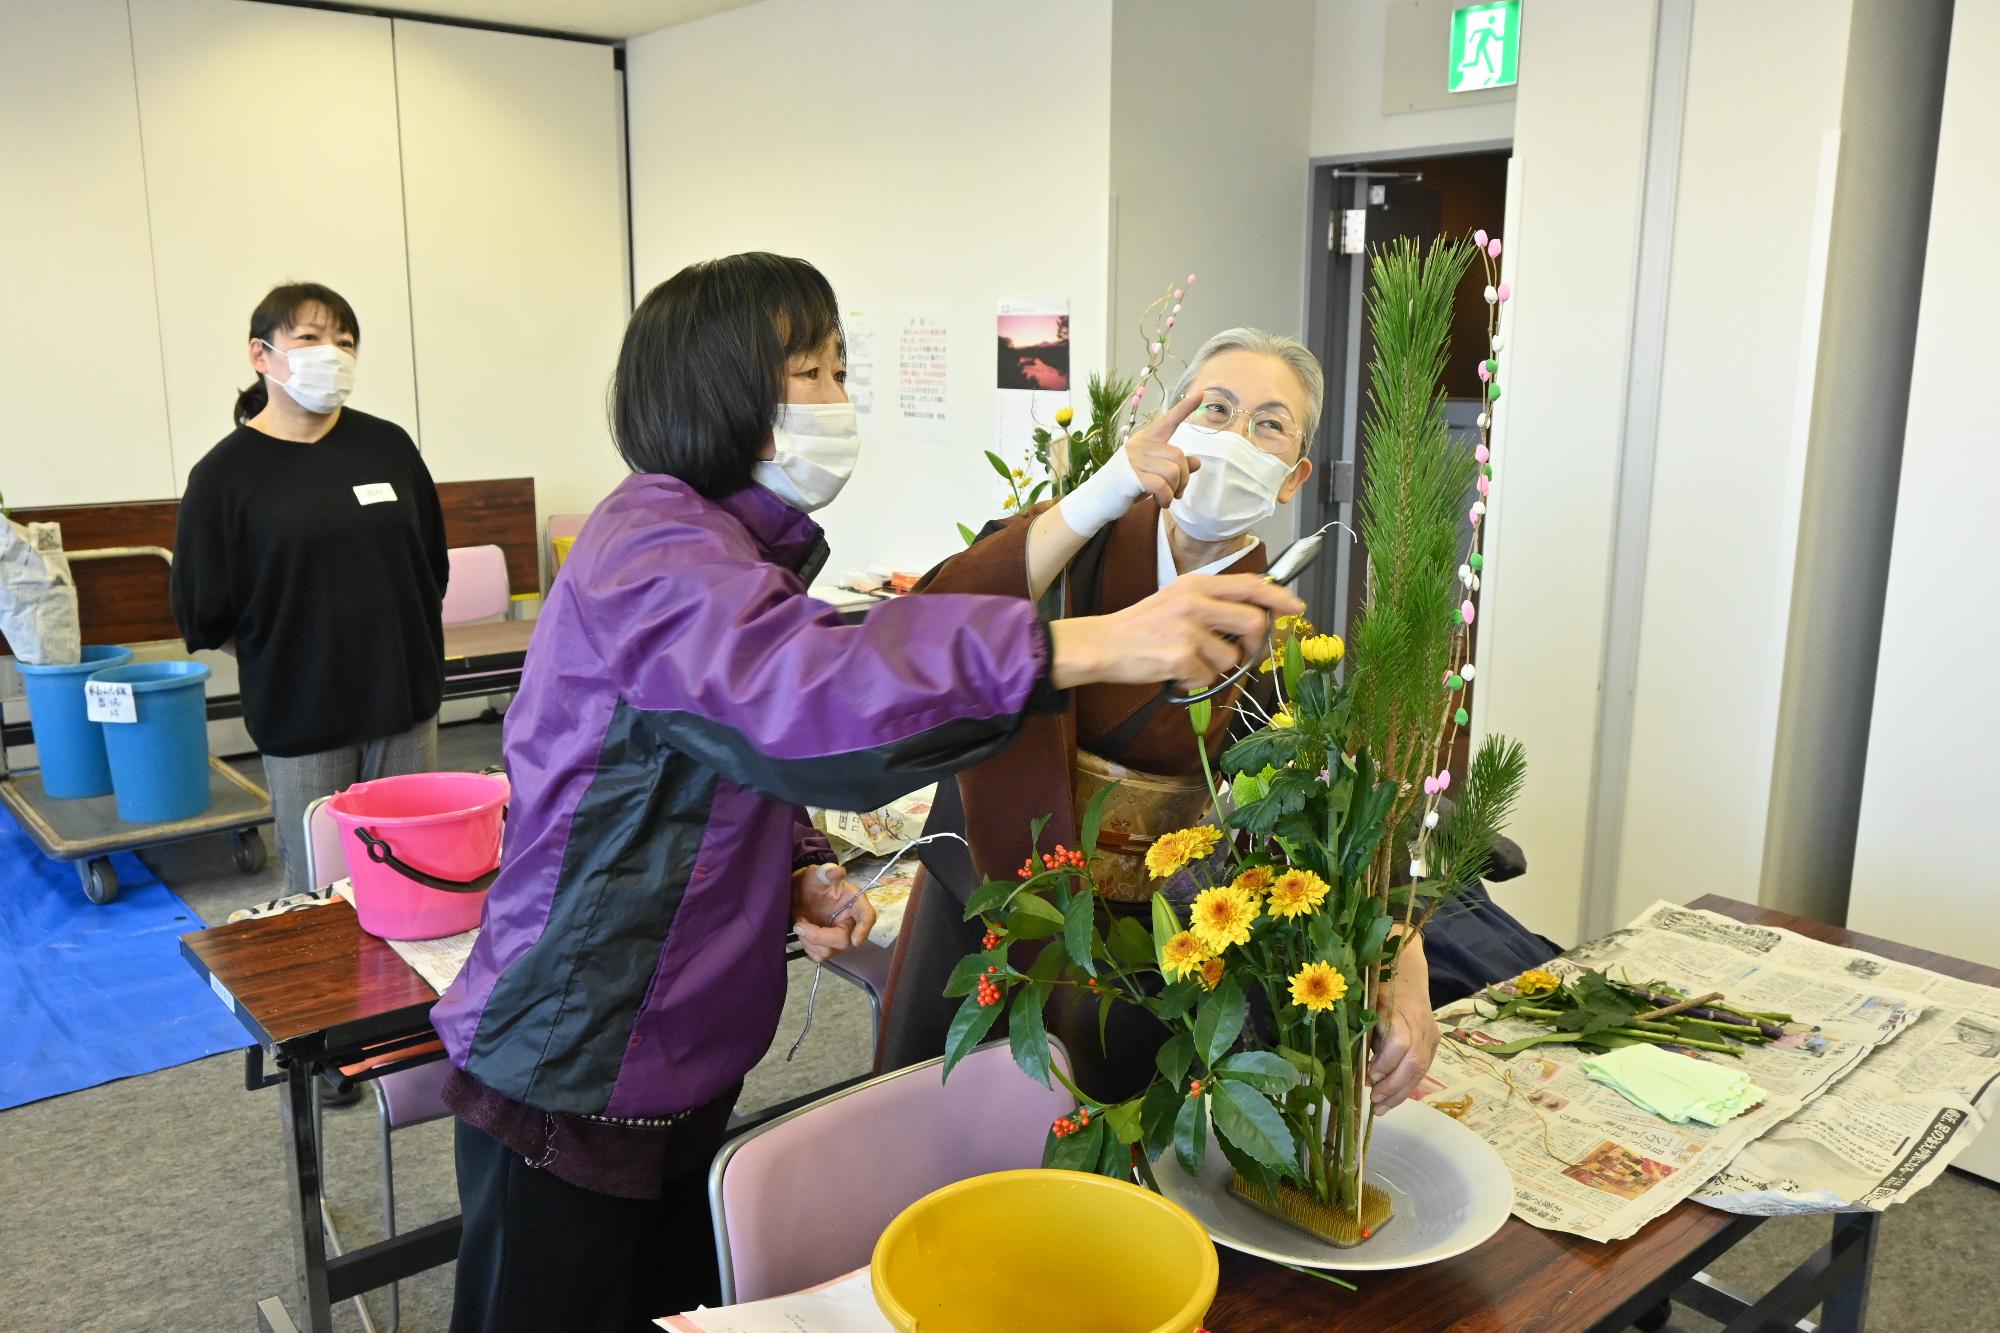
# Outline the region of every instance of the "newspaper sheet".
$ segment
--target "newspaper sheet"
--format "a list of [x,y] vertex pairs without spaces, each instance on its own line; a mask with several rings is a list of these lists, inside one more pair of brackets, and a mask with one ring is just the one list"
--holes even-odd
[[[1481,1050],[1547,1029],[1525,1020],[1491,1021],[1492,1004],[1477,999],[1448,1006],[1438,1014],[1447,1034],[1424,1086],[1424,1098],[1482,1135],[1500,1152],[1514,1178],[1516,1215],[1536,1226],[1605,1241],[1622,1239],[1704,1187],[1753,1141],[1799,1114],[1833,1083],[1921,1019],[1931,1001],[1919,992],[1886,984],[1886,977],[1847,970],[1793,944],[1812,944],[1798,936],[1658,902],[1631,925],[1573,950],[1549,966],[1561,976],[1596,967],[1637,982],[1663,981],[1693,993],[1721,990],[1732,1004],[1794,1015],[1786,1036],[1766,1046],[1746,1048],[1740,1066],[1769,1096],[1723,1127],[1671,1124],[1585,1076],[1580,1064],[1593,1050],[1554,1042],[1498,1058]],[[1737,1061],[1729,1056],[1690,1051],[1689,1058]]]
[[1838,1211],[1880,1211],[1930,1184],[2000,1109],[2000,991],[1855,950],[1843,949],[1787,932],[1769,932],[1780,936],[1771,953],[1788,966],[1889,987],[1922,997],[1926,1008],[1894,1044],[1877,1050],[1811,1104],[1752,1143],[1695,1195],[1699,1201],[1727,1211],[1765,1216]]
[[892,854],[923,835],[936,791],[935,783],[875,810],[864,812],[849,812],[815,809],[809,811],[813,826],[828,836],[837,857],[844,863],[860,856],[882,857]]

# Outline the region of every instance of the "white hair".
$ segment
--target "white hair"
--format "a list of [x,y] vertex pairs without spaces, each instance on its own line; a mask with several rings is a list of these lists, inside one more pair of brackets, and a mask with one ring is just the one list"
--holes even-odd
[[1301,456],[1309,451],[1323,406],[1325,387],[1323,370],[1313,353],[1296,339],[1249,327],[1235,327],[1215,334],[1201,346],[1176,384],[1169,401],[1176,402],[1189,391],[1201,367],[1211,358],[1221,353],[1238,350],[1260,353],[1280,360],[1293,372],[1304,392],[1304,419],[1299,423],[1302,429]]

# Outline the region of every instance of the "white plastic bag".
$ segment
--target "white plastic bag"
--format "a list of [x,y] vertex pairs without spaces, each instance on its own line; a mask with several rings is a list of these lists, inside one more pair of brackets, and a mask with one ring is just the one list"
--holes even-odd
[[0,519],[0,629],[19,661],[31,665],[72,665],[82,660],[77,593],[61,543],[60,525],[53,523],[18,524]]

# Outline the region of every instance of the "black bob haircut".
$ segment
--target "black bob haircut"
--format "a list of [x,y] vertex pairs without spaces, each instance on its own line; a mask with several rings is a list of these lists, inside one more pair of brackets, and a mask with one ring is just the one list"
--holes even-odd
[[619,452],[633,472],[672,474],[712,500],[750,485],[756,460],[776,420],[791,359],[813,352],[842,331],[833,290],[823,275],[805,260],[754,251],[691,265],[650,291],[633,314],[623,341],[612,388],[611,425]]
[[[328,286],[312,282],[294,282],[276,286],[262,299],[252,313],[249,325],[249,339],[268,342],[296,327],[306,311],[316,306],[323,309],[336,330],[352,335],[358,347],[361,337],[360,323],[350,303]],[[268,387],[261,375],[256,382],[238,394],[233,415],[237,425],[243,425],[262,412],[268,401]]]

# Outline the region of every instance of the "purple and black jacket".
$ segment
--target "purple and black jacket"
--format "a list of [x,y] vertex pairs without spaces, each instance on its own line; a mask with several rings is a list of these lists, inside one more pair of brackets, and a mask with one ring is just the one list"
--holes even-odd
[[1031,604],[1018,598],[933,596],[881,604],[856,626],[805,593],[827,550],[819,526],[758,485],[711,501],[674,477],[639,473],[624,480],[593,513],[549,593],[505,727],[505,756],[513,789],[502,861],[469,962],[431,1015],[453,1062],[484,1087],[531,1108],[620,1119],[665,1116],[710,1102],[729,1089],[768,1049],[783,1007],[791,870],[825,854],[802,844],[803,804],[867,810],[994,754],[1010,743],[1025,713],[1060,708],[1062,697],[1048,686],[1049,639]]

